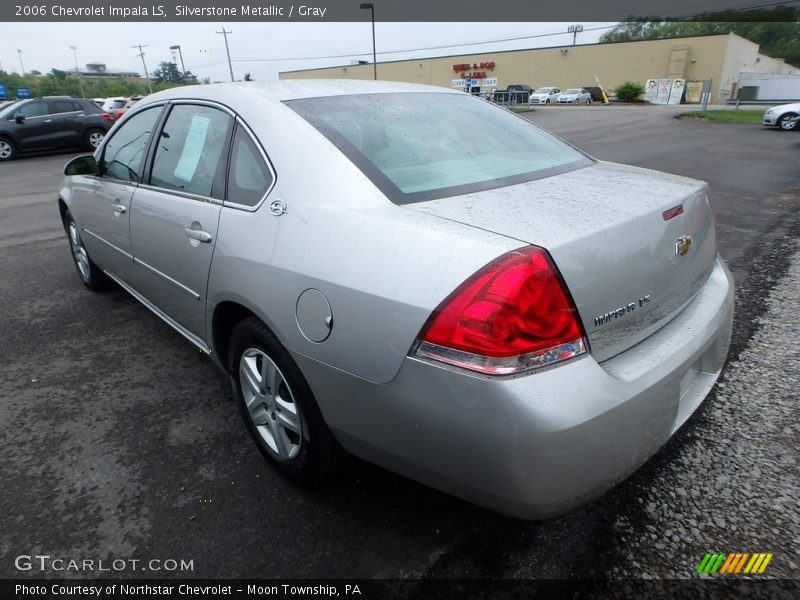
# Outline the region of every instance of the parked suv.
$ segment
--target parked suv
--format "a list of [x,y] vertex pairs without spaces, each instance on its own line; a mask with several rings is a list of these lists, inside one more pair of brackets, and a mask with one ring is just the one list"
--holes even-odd
[[0,108],[0,161],[11,160],[19,152],[53,149],[83,147],[92,151],[98,147],[113,122],[112,116],[103,111],[90,100],[66,97],[50,97],[17,101]]

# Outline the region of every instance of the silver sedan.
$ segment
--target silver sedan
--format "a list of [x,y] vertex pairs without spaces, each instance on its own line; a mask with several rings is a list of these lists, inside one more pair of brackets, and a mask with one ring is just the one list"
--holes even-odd
[[800,103],[791,103],[772,107],[766,110],[762,119],[762,125],[769,127],[775,127],[787,131],[800,130]]
[[591,95],[587,90],[580,88],[574,88],[572,89],[567,89],[559,95],[557,102],[561,104],[567,103],[578,104],[578,103],[589,104],[593,101]]
[[259,448],[279,471],[294,480],[311,481],[328,476],[348,452],[447,492],[510,515],[533,519],[563,512],[605,492],[653,455],[699,406],[720,374],[728,349],[733,311],[733,283],[717,251],[707,185],[695,180],[595,160],[519,116],[460,92],[400,83],[297,81],[259,87],[253,84],[185,87],[147,96],[117,123],[94,155],[71,160],[57,202],[79,277],[91,291],[116,282],[216,362],[229,376],[242,417]]

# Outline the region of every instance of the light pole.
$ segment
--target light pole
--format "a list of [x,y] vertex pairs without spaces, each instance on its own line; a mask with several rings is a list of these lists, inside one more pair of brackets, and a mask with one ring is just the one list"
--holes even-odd
[[369,9],[371,12],[372,36],[373,46],[373,60],[374,80],[377,80],[377,73],[376,50],[375,25],[374,7],[374,3],[360,3],[360,9]]
[[180,45],[174,45],[169,47],[171,51],[172,50],[177,50],[180,58],[182,70],[182,74],[181,79],[183,81],[185,77],[185,73],[186,73]]
[[22,71],[21,75],[23,76],[25,75],[24,64],[23,66],[22,55],[22,51],[21,49],[17,49],[18,54],[19,56],[19,60],[21,67],[21,71]]
[[78,64],[77,55],[76,50],[77,52],[77,46],[71,44],[70,48],[73,52],[74,57],[75,61],[75,65],[76,75],[78,79],[79,85],[80,90],[82,98],[85,98],[84,88],[83,88],[81,75]]

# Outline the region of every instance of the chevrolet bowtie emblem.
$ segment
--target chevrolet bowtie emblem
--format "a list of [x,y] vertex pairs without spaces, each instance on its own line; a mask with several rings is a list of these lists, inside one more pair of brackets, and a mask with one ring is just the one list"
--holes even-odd
[[683,256],[687,255],[690,251],[693,244],[693,240],[691,236],[685,235],[679,238],[676,244],[675,248],[676,256]]

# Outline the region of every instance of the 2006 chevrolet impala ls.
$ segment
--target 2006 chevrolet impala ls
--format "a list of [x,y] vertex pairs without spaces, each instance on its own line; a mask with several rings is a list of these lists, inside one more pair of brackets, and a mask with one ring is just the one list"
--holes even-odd
[[461,92],[417,85],[346,81],[286,81],[261,88],[254,84],[186,87],[147,96],[115,126],[93,156],[79,157],[67,165],[58,202],[78,273],[90,290],[115,281],[216,361],[227,372],[247,427],[269,461],[289,478],[312,481],[331,473],[346,451],[431,486],[510,515],[534,519],[562,512],[604,492],[652,456],[698,407],[718,377],[729,346],[733,309],[733,281],[716,251],[713,219],[705,183],[654,171],[597,161],[520,117]]

